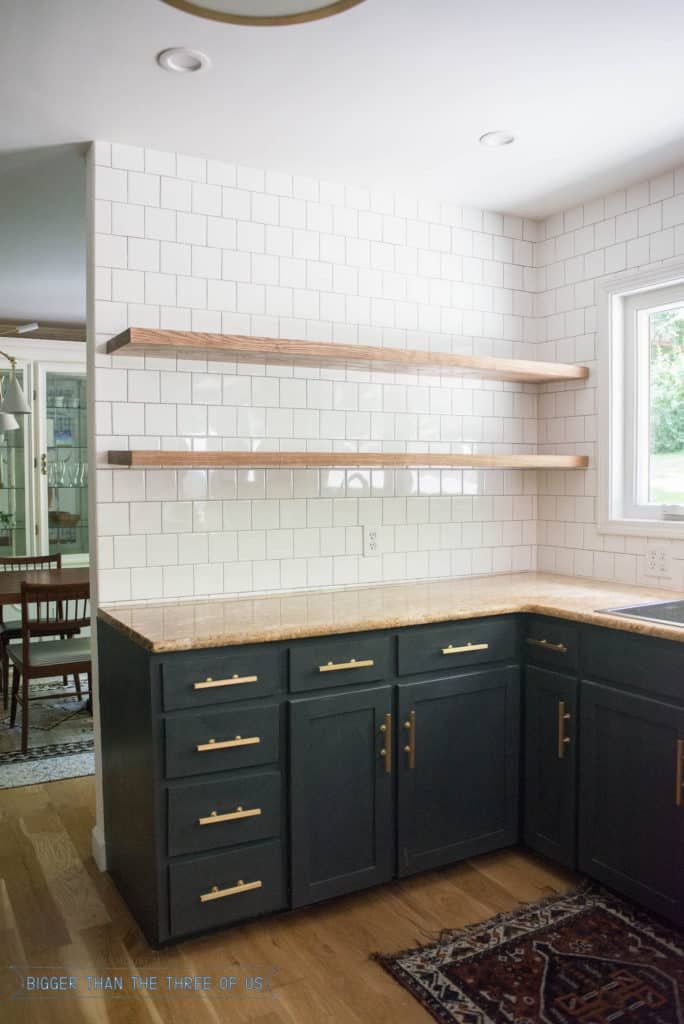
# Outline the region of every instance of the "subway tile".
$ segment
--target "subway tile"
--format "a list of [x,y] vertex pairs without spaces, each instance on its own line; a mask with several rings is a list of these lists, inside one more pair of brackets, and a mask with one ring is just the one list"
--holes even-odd
[[127,265],[130,270],[157,272],[160,268],[160,250],[158,241],[151,239],[133,237],[128,239]]
[[128,176],[128,203],[137,204],[147,207],[160,207],[161,180],[159,175],[155,174],[136,172],[131,172]]
[[[114,158],[102,147],[105,175],[98,181],[95,298],[98,336],[137,322],[184,329],[440,348],[591,362],[595,359],[596,278],[684,251],[683,175],[659,178],[536,223],[509,216],[373,194],[305,179],[166,154]],[[539,565],[632,579],[637,572],[634,552],[607,549],[597,561],[584,557],[594,539],[595,470],[576,476],[424,471],[418,473],[212,470],[193,477],[166,470],[135,476],[111,472],[98,484],[103,556],[101,575],[119,599],[173,597],[494,571],[527,570],[537,564],[537,517],[539,513]],[[100,434],[168,446],[264,444],[340,448],[386,445],[393,451],[419,444],[534,444],[539,440],[592,447],[596,429],[595,390],[566,387],[540,395],[539,412],[531,388],[468,381],[426,382],[321,368],[234,367],[192,360],[152,361],[143,369],[98,368],[98,420]],[[361,556],[363,522],[385,523],[387,552],[376,560]],[[146,565],[155,568],[146,584]]]
[[177,241],[194,246],[205,246],[207,238],[207,218],[203,215],[195,213],[178,212],[176,216],[177,224]]
[[156,209],[149,207],[145,207],[145,234],[147,238],[168,241],[174,241],[176,238],[176,214],[174,210]]
[[177,164],[177,174],[179,178],[197,182],[202,182],[206,180],[207,170],[207,162],[202,158],[179,153],[176,158]]
[[215,160],[207,160],[207,173],[206,177],[209,184],[217,184],[223,186],[231,187],[235,186],[237,178],[236,169],[235,165]]
[[158,151],[153,149],[145,149],[145,169],[147,173],[174,177],[176,173],[176,154],[171,152]]
[[181,180],[177,178],[171,178],[162,176],[161,180],[160,203],[162,208],[179,211],[189,211],[191,208],[191,203],[192,191],[190,182]]

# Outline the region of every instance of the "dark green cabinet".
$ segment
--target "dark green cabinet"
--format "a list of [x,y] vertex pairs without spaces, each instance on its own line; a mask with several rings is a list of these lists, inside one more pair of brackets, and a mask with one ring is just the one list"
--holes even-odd
[[[149,651],[106,621],[98,623],[104,802],[109,870],[149,939],[161,944],[288,907],[299,907],[515,844],[522,827],[526,844],[684,925],[684,644],[537,615],[470,619],[170,653]],[[521,665],[525,662],[524,717],[521,713]]]
[[433,680],[403,684],[398,687],[398,814],[399,875],[406,875],[516,843],[518,828],[519,666],[503,666]]
[[301,906],[384,882],[394,875],[394,810],[391,754],[392,724],[392,687],[373,688],[290,701],[290,758],[292,906]]
[[577,680],[569,676],[528,665],[525,677],[524,726],[524,839],[527,846],[573,870],[576,862],[575,844],[576,834]]
[[580,771],[579,866],[582,871],[643,904],[680,922],[684,922],[684,815],[681,760],[684,755],[684,708],[591,682],[581,682],[581,736]]

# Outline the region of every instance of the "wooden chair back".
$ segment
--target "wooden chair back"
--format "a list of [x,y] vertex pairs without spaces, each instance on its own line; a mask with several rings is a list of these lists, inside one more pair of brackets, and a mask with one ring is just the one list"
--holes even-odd
[[30,675],[30,648],[32,639],[51,637],[72,637],[82,629],[90,625],[90,604],[88,583],[46,584],[36,584],[24,582],[21,588],[21,595],[23,660],[26,672]]
[[24,556],[6,556],[0,557],[0,571],[24,571],[39,570],[60,569],[62,557],[60,552],[55,554]]
[[[4,556],[0,557],[0,572],[16,572],[36,570],[40,570],[61,569],[62,557],[61,553],[54,554],[23,556]],[[4,622],[3,613],[3,609],[0,604],[0,623]]]

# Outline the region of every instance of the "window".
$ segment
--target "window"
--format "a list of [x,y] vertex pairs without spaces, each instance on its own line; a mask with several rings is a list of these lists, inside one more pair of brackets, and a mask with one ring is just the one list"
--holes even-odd
[[672,282],[672,271],[659,270],[644,277],[616,278],[604,286],[606,319],[601,356],[601,410],[602,422],[600,454],[601,480],[601,529],[607,532],[684,535],[684,279]]

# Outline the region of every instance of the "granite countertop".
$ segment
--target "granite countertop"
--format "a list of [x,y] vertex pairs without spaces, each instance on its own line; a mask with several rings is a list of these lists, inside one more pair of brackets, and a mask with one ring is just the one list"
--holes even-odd
[[233,598],[103,607],[98,612],[100,618],[122,631],[145,649],[159,653],[408,626],[427,623],[524,612],[557,617],[684,642],[684,629],[620,617],[595,610],[684,597],[668,591],[598,582],[542,573],[523,573],[304,592],[252,598]]

